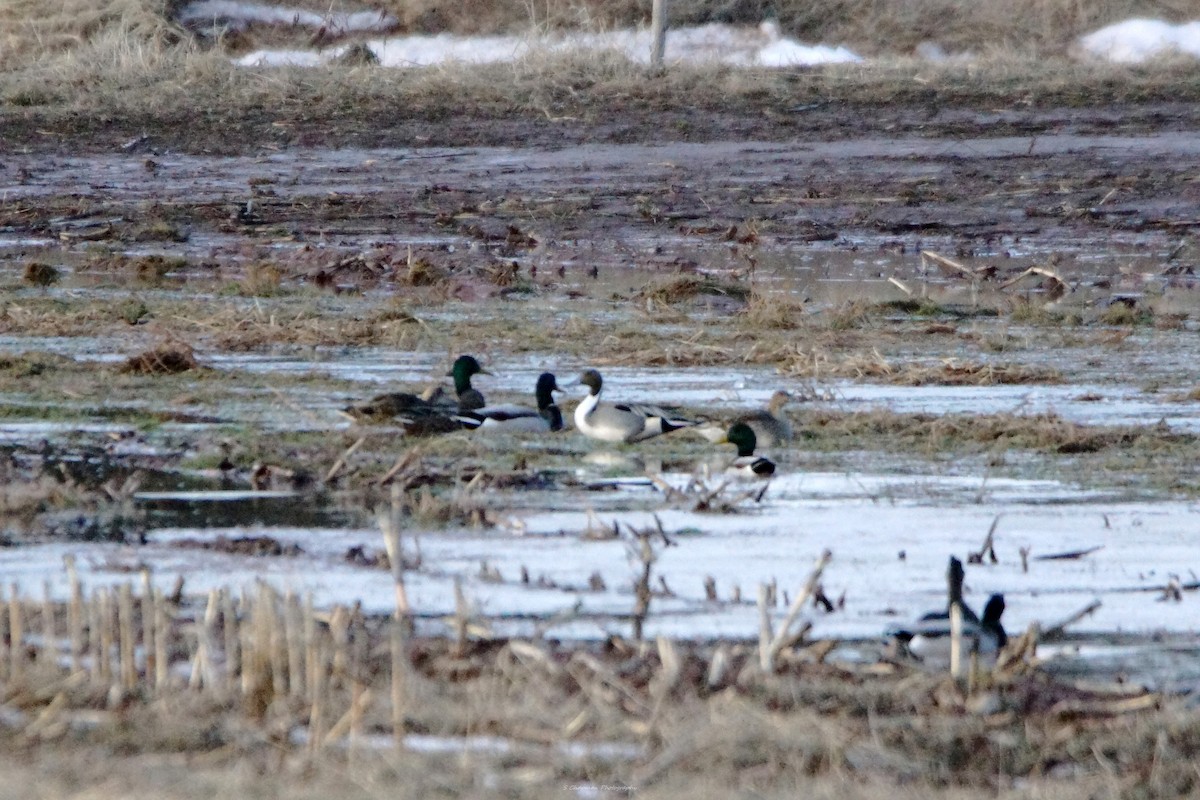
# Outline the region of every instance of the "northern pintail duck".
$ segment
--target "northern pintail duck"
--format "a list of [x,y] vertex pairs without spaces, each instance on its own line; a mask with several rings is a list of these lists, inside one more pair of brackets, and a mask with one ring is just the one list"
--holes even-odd
[[[964,655],[975,653],[985,657],[993,658],[1007,644],[1008,638],[1001,621],[1006,606],[1003,594],[992,594],[985,605],[982,617],[976,620],[968,620],[964,609],[962,629],[962,651]],[[919,658],[943,660],[949,658],[951,629],[948,615],[939,614],[923,619],[911,627],[906,645],[909,652]]]
[[603,383],[600,373],[592,368],[581,373],[578,383],[589,387],[589,393],[579,404],[574,413],[575,427],[586,436],[606,442],[619,443],[631,443],[654,437],[672,431],[694,425],[693,421],[671,417],[665,410],[652,406],[633,404],[619,404],[600,402],[600,395]]
[[754,430],[759,445],[766,447],[774,447],[790,441],[792,437],[792,426],[783,413],[783,409],[793,396],[786,391],[778,390],[773,393],[766,408],[744,414],[734,419],[734,423],[744,423]]
[[951,556],[947,572],[948,601],[946,611],[928,612],[911,625],[890,631],[893,638],[909,652],[919,657],[944,659],[949,657],[951,629],[950,610],[956,603],[961,609],[964,654],[975,653],[992,656],[1007,644],[1007,635],[1001,623],[1001,617],[1005,609],[1005,599],[1000,593],[990,596],[985,606],[983,617],[979,618],[963,599],[962,590],[964,575],[962,562]]
[[456,359],[447,375],[453,378],[460,412],[473,411],[485,407],[486,402],[482,394],[471,386],[471,377],[477,374],[493,374],[483,368],[475,358],[469,355],[462,355]]
[[455,418],[467,429],[491,429],[534,432],[555,432],[563,429],[563,417],[553,397],[553,392],[560,390],[552,373],[546,372],[539,376],[535,389],[537,409],[516,405],[505,405],[487,406],[471,411],[463,411]]
[[749,424],[739,422],[731,426],[725,436],[725,441],[737,447],[737,457],[728,466],[726,471],[741,477],[760,478],[769,478],[775,473],[776,465],[768,458],[754,455],[756,444],[756,434]]

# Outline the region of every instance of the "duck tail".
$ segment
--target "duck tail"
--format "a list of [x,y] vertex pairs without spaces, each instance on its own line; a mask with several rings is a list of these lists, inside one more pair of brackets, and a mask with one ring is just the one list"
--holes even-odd
[[700,423],[695,421],[681,418],[669,418],[661,417],[659,418],[663,433],[665,433],[680,429],[694,427]]
[[459,424],[466,430],[474,430],[482,426],[485,420],[483,416],[469,412],[462,412],[462,413],[451,415],[450,419]]

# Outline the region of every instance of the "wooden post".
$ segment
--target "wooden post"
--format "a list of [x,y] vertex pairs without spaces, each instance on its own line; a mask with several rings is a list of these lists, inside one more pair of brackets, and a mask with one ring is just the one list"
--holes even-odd
[[652,38],[651,65],[658,69],[662,69],[664,60],[666,31],[667,0],[652,0],[652,9],[651,30]]
[[247,589],[243,588],[239,601],[239,611],[242,617],[239,626],[240,681],[243,698],[250,697],[254,691],[256,676],[256,658],[254,644],[254,633],[256,625],[256,612]]
[[952,602],[949,611],[951,636],[950,665],[951,676],[956,680],[962,677],[962,643],[963,619],[962,606],[957,602]]
[[260,602],[265,613],[263,618],[265,627],[261,632],[263,646],[267,648],[272,684],[272,698],[285,696],[288,692],[288,668],[285,624],[280,612],[279,594],[264,582],[260,587]]
[[377,513],[377,520],[383,536],[385,550],[388,556],[394,583],[396,613],[398,617],[408,618],[411,613],[404,580],[403,543],[401,532],[403,509],[403,494],[400,485],[394,482],[391,486],[390,509],[380,509]]
[[155,606],[153,594],[153,585],[149,568],[143,568],[141,573],[142,585],[142,594],[139,602],[140,626],[143,656],[145,667],[145,683],[147,687],[157,689],[157,671],[156,660],[157,656],[156,633]]
[[122,688],[131,692],[137,687],[138,673],[135,657],[136,653],[136,635],[135,631],[132,586],[127,582],[118,587],[117,602],[118,629],[119,682]]
[[68,623],[70,635],[71,659],[71,667],[74,672],[79,672],[83,667],[82,657],[85,649],[84,626],[84,601],[82,589],[77,570],[74,556],[67,555],[65,560],[70,588],[70,597],[68,609]]
[[113,596],[109,589],[102,589],[99,596],[100,620],[100,647],[101,653],[99,662],[100,666],[99,673],[102,684],[107,687],[111,685],[114,678],[111,659],[116,638],[113,611]]
[[311,703],[316,703],[316,698],[319,687],[317,672],[319,668],[324,669],[318,662],[317,637],[317,621],[315,615],[314,600],[313,595],[310,591],[305,597],[303,616],[303,639],[306,656],[305,676],[308,683],[308,698]]
[[171,619],[167,608],[167,604],[161,590],[153,589],[153,608],[155,631],[154,639],[155,655],[155,685],[157,690],[161,692],[166,691],[168,687],[169,677],[170,640],[172,628]]
[[309,719],[308,746],[310,753],[315,753],[320,749],[325,739],[324,720],[327,686],[327,669],[326,648],[322,639],[310,642],[310,671],[309,676],[312,689],[312,701]]
[[242,672],[242,665],[240,653],[240,626],[232,590],[224,589],[220,591],[221,615],[223,626],[224,649],[227,684],[231,692],[236,691]]
[[[0,648],[6,639],[11,643],[9,621],[10,621],[8,604],[5,599],[3,589],[0,587]],[[9,654],[5,652],[0,651],[0,681],[7,681],[11,675],[9,669],[10,663]]]
[[288,685],[290,695],[298,698],[304,696],[307,688],[305,665],[304,620],[299,598],[290,589],[284,599],[284,620],[288,670]]
[[16,682],[22,678],[24,655],[23,641],[24,635],[22,613],[19,586],[14,581],[10,588],[10,597],[8,609],[10,645],[10,658],[9,679]]
[[55,608],[49,581],[45,581],[43,587],[43,602],[41,618],[42,626],[42,657],[52,664],[57,661],[58,645],[57,627],[55,616]]
[[147,687],[156,693],[160,689],[158,661],[159,650],[158,641],[157,608],[153,587],[145,592],[140,601],[140,608],[142,627],[143,647],[145,666],[145,682]]
[[404,629],[407,619],[398,613],[394,617],[390,626],[391,640],[391,685],[390,690],[392,710],[392,725],[394,745],[397,750],[403,750],[405,745],[405,714],[407,703],[407,682],[408,660],[404,637]]

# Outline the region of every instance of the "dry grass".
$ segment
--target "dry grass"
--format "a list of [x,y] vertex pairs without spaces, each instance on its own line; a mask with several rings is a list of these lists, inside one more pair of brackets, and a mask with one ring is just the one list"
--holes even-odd
[[199,367],[191,347],[181,343],[167,343],[129,358],[122,367],[123,371],[136,374],[170,374],[190,371]]
[[1155,426],[1102,427],[1072,422],[1053,414],[1021,415],[1008,414],[946,415],[896,413],[884,410],[852,413],[823,410],[808,412],[804,418],[802,438],[812,446],[847,447],[847,439],[857,442],[870,442],[873,447],[931,453],[956,451],[967,445],[989,448],[1020,448],[1065,455],[1093,454],[1116,450],[1135,450],[1166,455],[1171,450],[1182,451],[1194,444],[1196,437]]
[[[256,774],[270,778],[270,796],[299,796],[347,771],[355,777],[338,796],[379,796],[371,790],[388,784],[388,796],[463,795],[485,775],[489,792],[524,796],[560,791],[564,782],[619,785],[651,797],[683,794],[781,796],[879,797],[899,787],[917,797],[985,797],[1026,785],[1060,789],[1049,773],[1064,774],[1088,788],[1138,786],[1147,798],[1179,796],[1195,790],[1200,714],[1133,686],[1083,686],[1051,679],[1023,659],[963,683],[888,661],[840,666],[822,662],[828,647],[781,651],[777,671],[763,672],[753,644],[609,641],[597,645],[486,639],[466,618],[453,640],[397,637],[389,623],[342,607],[313,615],[297,598],[260,589],[255,597],[215,591],[206,598],[173,598],[126,589],[82,594],[66,606],[22,600],[4,618],[26,646],[3,652],[5,719],[0,731],[6,754],[19,747],[25,756],[0,782],[0,797],[13,795],[12,779],[36,779],[42,796],[55,797],[88,774],[100,752],[107,767],[85,781],[122,797],[255,796]],[[460,754],[394,747],[396,725],[401,734],[500,738],[507,747]],[[79,648],[51,659],[35,642],[55,627]],[[206,769],[220,765],[232,776],[216,782]],[[147,648],[144,671],[133,654],[139,641]],[[613,744],[624,751],[606,758],[598,749]],[[186,763],[190,777],[180,782],[176,769]]]
[[729,297],[744,301],[749,295],[749,289],[739,284],[721,282],[709,277],[692,274],[678,274],[653,279],[637,293],[635,299],[643,303],[648,310],[670,306],[697,298],[704,295]]
[[803,302],[790,294],[754,291],[751,295],[748,303],[741,313],[738,323],[746,329],[757,332],[765,330],[794,330],[802,325],[806,312]]
[[[793,0],[696,0],[671,4],[672,25],[697,25],[716,22],[756,25],[767,19],[777,20],[783,32],[807,42],[846,44],[865,54],[910,52],[922,42],[935,42],[947,50],[982,52],[1017,49],[1026,52],[1063,52],[1077,36],[1110,23],[1136,16],[1162,17],[1174,21],[1190,21],[1195,9],[1184,0],[1119,0],[1082,4],[1065,0],[1001,0],[995,3],[965,7],[955,0],[916,0],[873,3],[866,0],[829,0],[820,4]],[[567,29],[600,30],[648,25],[650,4],[633,0],[495,0],[473,0],[449,5],[433,0],[386,0],[373,4],[398,18],[400,31],[427,33],[487,34],[500,32],[523,33],[532,30]],[[362,8],[362,4],[343,2],[302,4],[321,11]]]
[[79,54],[102,43],[107,46],[120,42],[133,49],[168,46],[180,40],[182,32],[169,21],[180,0],[70,0],[49,4],[33,0],[9,0],[0,7],[0,69],[10,69],[26,65],[32,60],[67,54]]
[[977,386],[1060,383],[1063,379],[1062,374],[1056,369],[1016,364],[970,362],[947,360],[934,364],[890,361],[878,351],[864,352],[834,353],[820,349],[798,347],[779,359],[778,370],[789,376],[817,379],[849,378],[868,379],[906,386],[942,385],[947,386]]
[[[454,67],[420,70],[383,70],[346,64],[322,69],[243,70],[232,67],[219,49],[203,51],[170,22],[166,0],[113,0],[47,5],[28,0],[17,0],[0,8],[0,29],[9,32],[0,47],[0,104],[45,112],[93,110],[119,115],[135,126],[143,118],[194,126],[202,120],[195,109],[208,107],[207,124],[219,126],[272,108],[272,120],[382,118],[401,105],[412,119],[435,120],[461,114],[467,97],[473,117],[510,118],[514,112],[561,120],[604,119],[610,107],[633,111],[661,108],[773,110],[815,101],[918,103],[994,102],[1002,98],[1075,104],[1144,99],[1185,100],[1200,96],[1200,82],[1190,62],[1168,61],[1135,69],[1065,60],[1067,43],[1088,29],[1135,13],[1127,0],[1085,5],[1059,0],[1019,0],[972,7],[970,14],[951,0],[894,3],[834,2],[817,7],[792,1],[780,6],[750,2],[733,7],[689,6],[678,23],[724,20],[756,22],[769,15],[779,19],[785,30],[810,41],[844,42],[864,53],[889,56],[872,67],[845,66],[809,71],[750,71],[711,66],[674,68],[657,81],[645,81],[645,69],[613,55],[533,57],[518,63],[487,68]],[[543,5],[466,3],[454,8],[417,1],[392,7],[408,30],[476,30],[582,23],[595,27],[628,23],[646,13],[639,3],[571,0]],[[983,57],[968,67],[907,59],[914,45],[934,40],[951,50],[970,49]],[[1178,19],[1191,13],[1183,3],[1158,3],[1135,11]],[[89,125],[77,116],[62,116],[65,132]]]

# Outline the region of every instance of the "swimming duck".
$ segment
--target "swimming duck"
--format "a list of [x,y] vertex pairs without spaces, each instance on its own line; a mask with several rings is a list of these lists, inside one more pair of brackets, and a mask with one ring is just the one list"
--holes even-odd
[[575,425],[580,432],[589,437],[603,441],[617,443],[631,443],[654,437],[665,433],[694,425],[694,421],[673,418],[663,409],[647,405],[603,403],[599,399],[603,382],[600,373],[593,369],[588,369],[581,374],[578,382],[589,388],[589,393],[579,404],[574,413]]
[[741,477],[758,478],[769,478],[774,474],[776,466],[769,458],[754,455],[756,444],[756,435],[751,426],[745,423],[739,422],[730,427],[725,436],[725,441],[737,447],[737,456],[733,462],[729,464],[726,471]]
[[[1003,594],[992,594],[985,605],[982,618],[968,621],[964,608],[962,630],[963,654],[973,653],[992,658],[1007,644],[1008,637],[1000,621],[1006,606]],[[911,628],[906,646],[910,653],[922,659],[949,659],[951,631],[948,615],[944,618],[939,614],[932,618],[924,618]]]
[[486,407],[486,402],[482,394],[471,386],[471,377],[477,374],[492,375],[489,371],[485,370],[473,356],[463,355],[456,359],[447,375],[454,379],[455,389],[458,400],[458,412],[474,411]]
[[766,408],[744,414],[735,419],[734,423],[744,423],[754,430],[758,444],[766,447],[774,447],[792,440],[792,428],[790,423],[782,413],[784,406],[792,400],[792,395],[785,390],[777,390],[772,395]]
[[343,414],[356,421],[382,421],[401,416],[450,413],[454,408],[454,404],[445,391],[438,385],[427,389],[419,394],[400,392],[377,395],[365,403],[349,406],[342,410]]
[[535,389],[537,409],[514,405],[487,406],[471,411],[463,411],[454,418],[464,427],[470,429],[480,428],[535,432],[555,432],[563,429],[563,417],[553,398],[553,392],[560,390],[552,373],[546,372],[539,376]]
[[1007,635],[1000,621],[1005,608],[1004,595],[994,594],[987,601],[982,619],[964,602],[962,592],[964,573],[962,562],[951,556],[947,572],[948,603],[945,611],[927,613],[911,625],[891,631],[892,636],[906,651],[923,658],[939,657],[944,659],[949,657],[950,639],[950,609],[957,604],[962,610],[962,637],[966,653],[976,652],[985,655],[993,655],[1007,643]]

